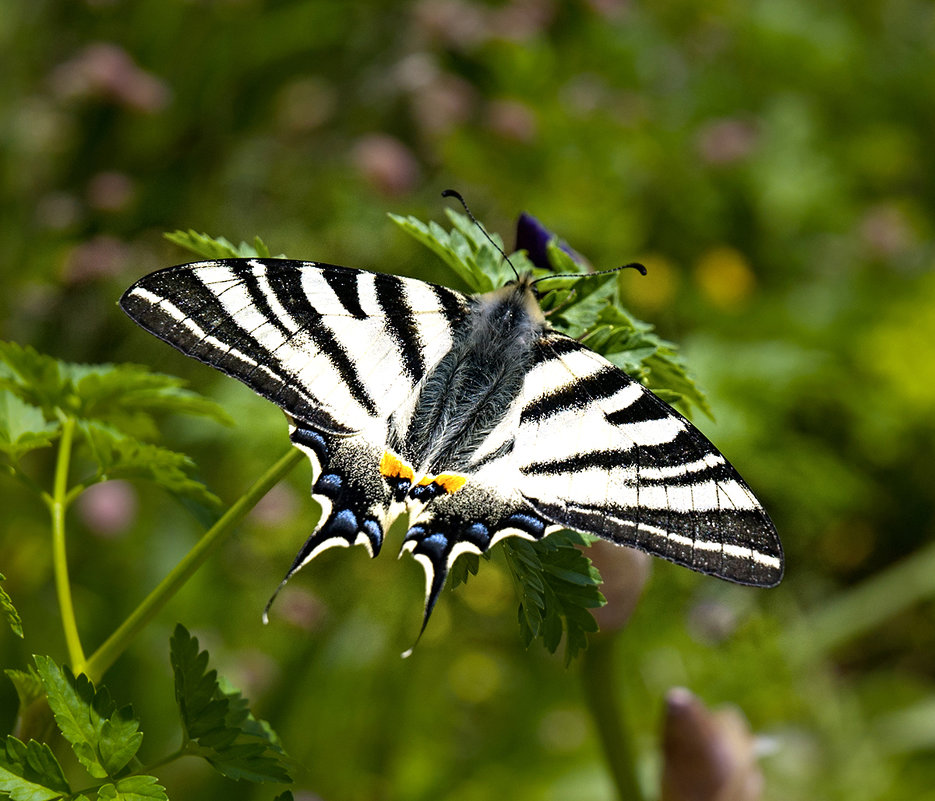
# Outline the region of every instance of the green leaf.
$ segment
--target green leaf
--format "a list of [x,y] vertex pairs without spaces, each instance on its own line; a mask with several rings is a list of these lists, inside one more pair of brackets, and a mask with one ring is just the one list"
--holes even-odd
[[6,793],[12,801],[47,801],[70,793],[70,789],[61,767],[48,746],[32,740],[25,744],[9,734],[0,750],[0,793]]
[[[22,639],[24,635],[20,616],[14,606],[11,598],[2,586],[0,586],[0,608],[6,618],[8,623],[15,634]],[[5,576],[0,572],[0,581],[5,580]]]
[[175,693],[186,738],[185,752],[205,758],[219,772],[232,779],[243,779],[255,782],[290,782],[291,778],[283,761],[284,755],[277,737],[268,724],[253,717],[249,711],[248,703],[239,692],[233,690],[219,679],[215,670],[208,670],[209,654],[199,650],[198,641],[179,623],[170,639],[170,658],[175,679]]
[[123,769],[139,748],[142,738],[137,721],[129,706],[117,711],[108,691],[103,686],[98,691],[84,674],[75,677],[67,666],[63,668],[58,667],[51,658],[37,655],[34,659],[56,722],[63,735],[70,743],[78,759],[94,778],[112,777]]
[[94,423],[85,423],[80,429],[91,451],[92,457],[98,466],[98,474],[94,480],[99,481],[118,479],[143,479],[152,481],[174,495],[191,500],[210,510],[217,510],[222,502],[201,482],[190,476],[196,465],[189,457],[183,454],[121,435],[105,426]]
[[13,462],[17,461],[28,451],[50,446],[58,435],[60,427],[58,423],[47,421],[41,409],[26,402],[12,392],[8,390],[0,392],[0,452],[6,453]]
[[64,389],[65,381],[61,373],[59,362],[51,357],[40,354],[30,347],[10,342],[0,341],[0,390],[8,390],[29,404],[48,410],[55,409],[65,395]]
[[[454,588],[463,583],[467,583],[470,576],[477,575],[480,564],[480,558],[477,554],[465,553],[459,556],[450,570],[448,577],[449,587]],[[484,557],[489,559],[489,555],[485,553]]]
[[242,241],[238,247],[223,237],[216,238],[190,229],[186,231],[177,230],[173,232],[164,234],[165,238],[171,242],[202,257],[210,259],[233,258],[266,258],[271,256],[269,249],[257,235],[251,245]]
[[137,775],[119,779],[115,784],[107,783],[98,788],[98,799],[109,801],[167,801],[167,796],[164,787],[159,784],[156,777],[145,775]]
[[559,531],[536,543],[514,538],[502,542],[508,565],[515,578],[520,595],[519,620],[522,639],[527,646],[537,638],[541,638],[545,647],[554,654],[565,634],[565,662],[567,666],[587,645],[587,635],[597,630],[597,624],[589,610],[603,605],[604,600],[599,590],[600,576],[589,560],[577,547],[588,543],[581,535],[568,531]]

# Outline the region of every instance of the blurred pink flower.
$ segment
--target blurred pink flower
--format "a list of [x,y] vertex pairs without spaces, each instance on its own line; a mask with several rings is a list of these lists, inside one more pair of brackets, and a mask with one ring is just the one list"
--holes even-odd
[[487,123],[491,130],[506,139],[524,143],[532,142],[538,131],[538,124],[534,111],[527,105],[519,101],[511,100],[497,100],[490,103],[487,110]]
[[476,92],[470,83],[456,76],[442,73],[438,75],[430,84],[412,93],[413,114],[421,131],[430,134],[445,134],[469,118],[476,103]]
[[596,13],[606,19],[612,20],[618,20],[622,19],[631,6],[631,0],[586,0],[588,6]]
[[274,106],[278,127],[288,133],[304,134],[319,128],[331,119],[338,104],[337,91],[331,83],[316,76],[309,76],[294,80],[283,87],[277,94]]
[[517,0],[495,7],[462,0],[424,0],[415,6],[413,14],[416,30],[428,38],[454,48],[469,50],[493,38],[522,41],[542,33],[554,20],[556,12],[556,3],[552,0]]
[[880,257],[896,256],[904,252],[915,243],[915,237],[908,219],[901,209],[892,204],[882,203],[869,207],[860,223],[860,236],[864,243],[873,251],[873,255]]
[[77,223],[82,218],[83,206],[73,194],[62,191],[53,191],[39,198],[36,205],[35,214],[37,223],[43,227],[55,230],[63,230]]
[[351,157],[354,165],[365,180],[382,193],[391,196],[397,196],[412,191],[420,177],[421,171],[415,156],[399,139],[383,134],[372,134],[360,138],[353,147]]
[[746,721],[738,710],[727,708],[712,712],[686,688],[674,688],[667,694],[663,733],[663,768],[660,801],[756,801],[762,797],[763,778],[755,757],[755,741]]
[[130,250],[127,245],[114,237],[106,235],[100,235],[73,248],[66,257],[63,276],[66,283],[76,284],[100,278],[119,275],[130,260]]
[[702,160],[711,165],[720,165],[736,163],[750,155],[756,147],[758,134],[755,124],[749,120],[734,118],[726,118],[710,121],[701,127],[695,138],[696,148]]
[[106,538],[114,538],[127,531],[133,524],[136,519],[138,510],[138,497],[135,489],[130,483],[120,480],[113,480],[89,486],[76,500],[76,509],[79,516],[88,528],[95,533]]
[[488,21],[488,28],[492,35],[516,41],[526,40],[538,35],[548,28],[555,16],[556,10],[554,0],[515,0],[491,12]]
[[93,208],[101,211],[116,212],[125,209],[133,199],[135,192],[134,182],[126,174],[114,171],[106,171],[95,174],[89,181],[87,191],[88,204]]
[[326,615],[326,607],[315,595],[300,587],[292,585],[287,585],[278,596],[270,614],[286,621],[297,628],[309,632],[317,629]]
[[138,67],[129,54],[121,47],[112,43],[100,42],[88,45],[74,57],[55,68],[50,77],[51,86],[56,95],[65,99],[102,98],[137,111],[152,113],[162,110],[169,102],[171,93],[167,85],[156,76]]
[[486,12],[484,8],[475,3],[458,0],[422,0],[413,8],[413,17],[417,30],[429,38],[451,46],[467,49],[487,38]]
[[295,491],[287,485],[279,484],[272,488],[267,494],[263,496],[250,513],[249,518],[258,525],[265,527],[281,525],[290,520],[296,515],[299,505]]

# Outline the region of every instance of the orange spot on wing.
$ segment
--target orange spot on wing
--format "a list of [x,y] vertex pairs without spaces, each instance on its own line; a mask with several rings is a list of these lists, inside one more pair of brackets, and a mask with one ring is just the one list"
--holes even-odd
[[381,459],[380,466],[380,472],[383,477],[407,479],[411,482],[414,477],[414,473],[411,467],[404,461],[390,451],[385,451]]
[[440,486],[447,494],[452,494],[462,488],[468,480],[466,476],[455,474],[442,474],[434,477],[434,482]]

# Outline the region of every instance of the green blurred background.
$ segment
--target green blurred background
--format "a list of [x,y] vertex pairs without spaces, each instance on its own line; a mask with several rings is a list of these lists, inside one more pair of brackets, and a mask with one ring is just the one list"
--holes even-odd
[[[617,642],[621,701],[649,788],[656,782],[663,695],[682,684],[712,705],[739,705],[760,738],[767,799],[935,799],[935,592],[933,443],[935,427],[935,283],[932,236],[935,201],[935,6],[921,0],[814,0],[415,2],[0,0],[0,335],[72,362],[131,361],[185,377],[241,420],[235,429],[168,419],[163,441],[194,454],[209,486],[231,501],[288,446],[282,414],[235,383],[177,354],[131,324],[114,305],[122,290],[143,273],[187,259],[160,234],[189,227],[238,241],[260,234],[274,252],[458,284],[439,263],[386,219],[387,211],[443,220],[441,189],[459,188],[486,225],[509,241],[516,214],[528,209],[601,268],[641,259],[650,275],[620,274],[628,308],[681,346],[718,420],[696,420],[740,469],[774,517],[788,554],[787,579],[774,591],[739,588],[658,561],[641,603]],[[134,703],[146,734],[143,759],[175,747],[167,641],[176,619],[195,631],[229,680],[244,689],[296,759],[299,799],[609,799],[614,796],[582,698],[578,669],[518,640],[513,590],[498,558],[466,587],[445,595],[412,659],[398,659],[418,629],[423,580],[415,562],[346,551],[324,554],[281,595],[265,628],[259,614],[311,525],[307,465],[265,499],[238,536],[192,580],[107,676],[117,701]],[[70,519],[70,551],[81,632],[89,649],[100,643],[200,535],[199,523],[150,487],[113,485],[85,495]],[[0,630],[3,665],[23,668],[31,651],[65,659],[52,583],[47,517],[12,481],[0,477],[0,570],[25,622],[25,644]],[[272,798],[272,789],[233,784],[190,760],[161,773],[173,798]],[[11,686],[0,686],[0,728],[7,731],[16,709]],[[47,482],[51,464],[38,457],[33,473]]]

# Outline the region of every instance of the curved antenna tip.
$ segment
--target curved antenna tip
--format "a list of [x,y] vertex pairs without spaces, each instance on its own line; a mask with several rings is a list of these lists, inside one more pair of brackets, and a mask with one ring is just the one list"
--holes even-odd
[[630,268],[636,269],[641,275],[645,276],[649,273],[647,269],[642,263],[632,262],[621,267],[620,270]]

